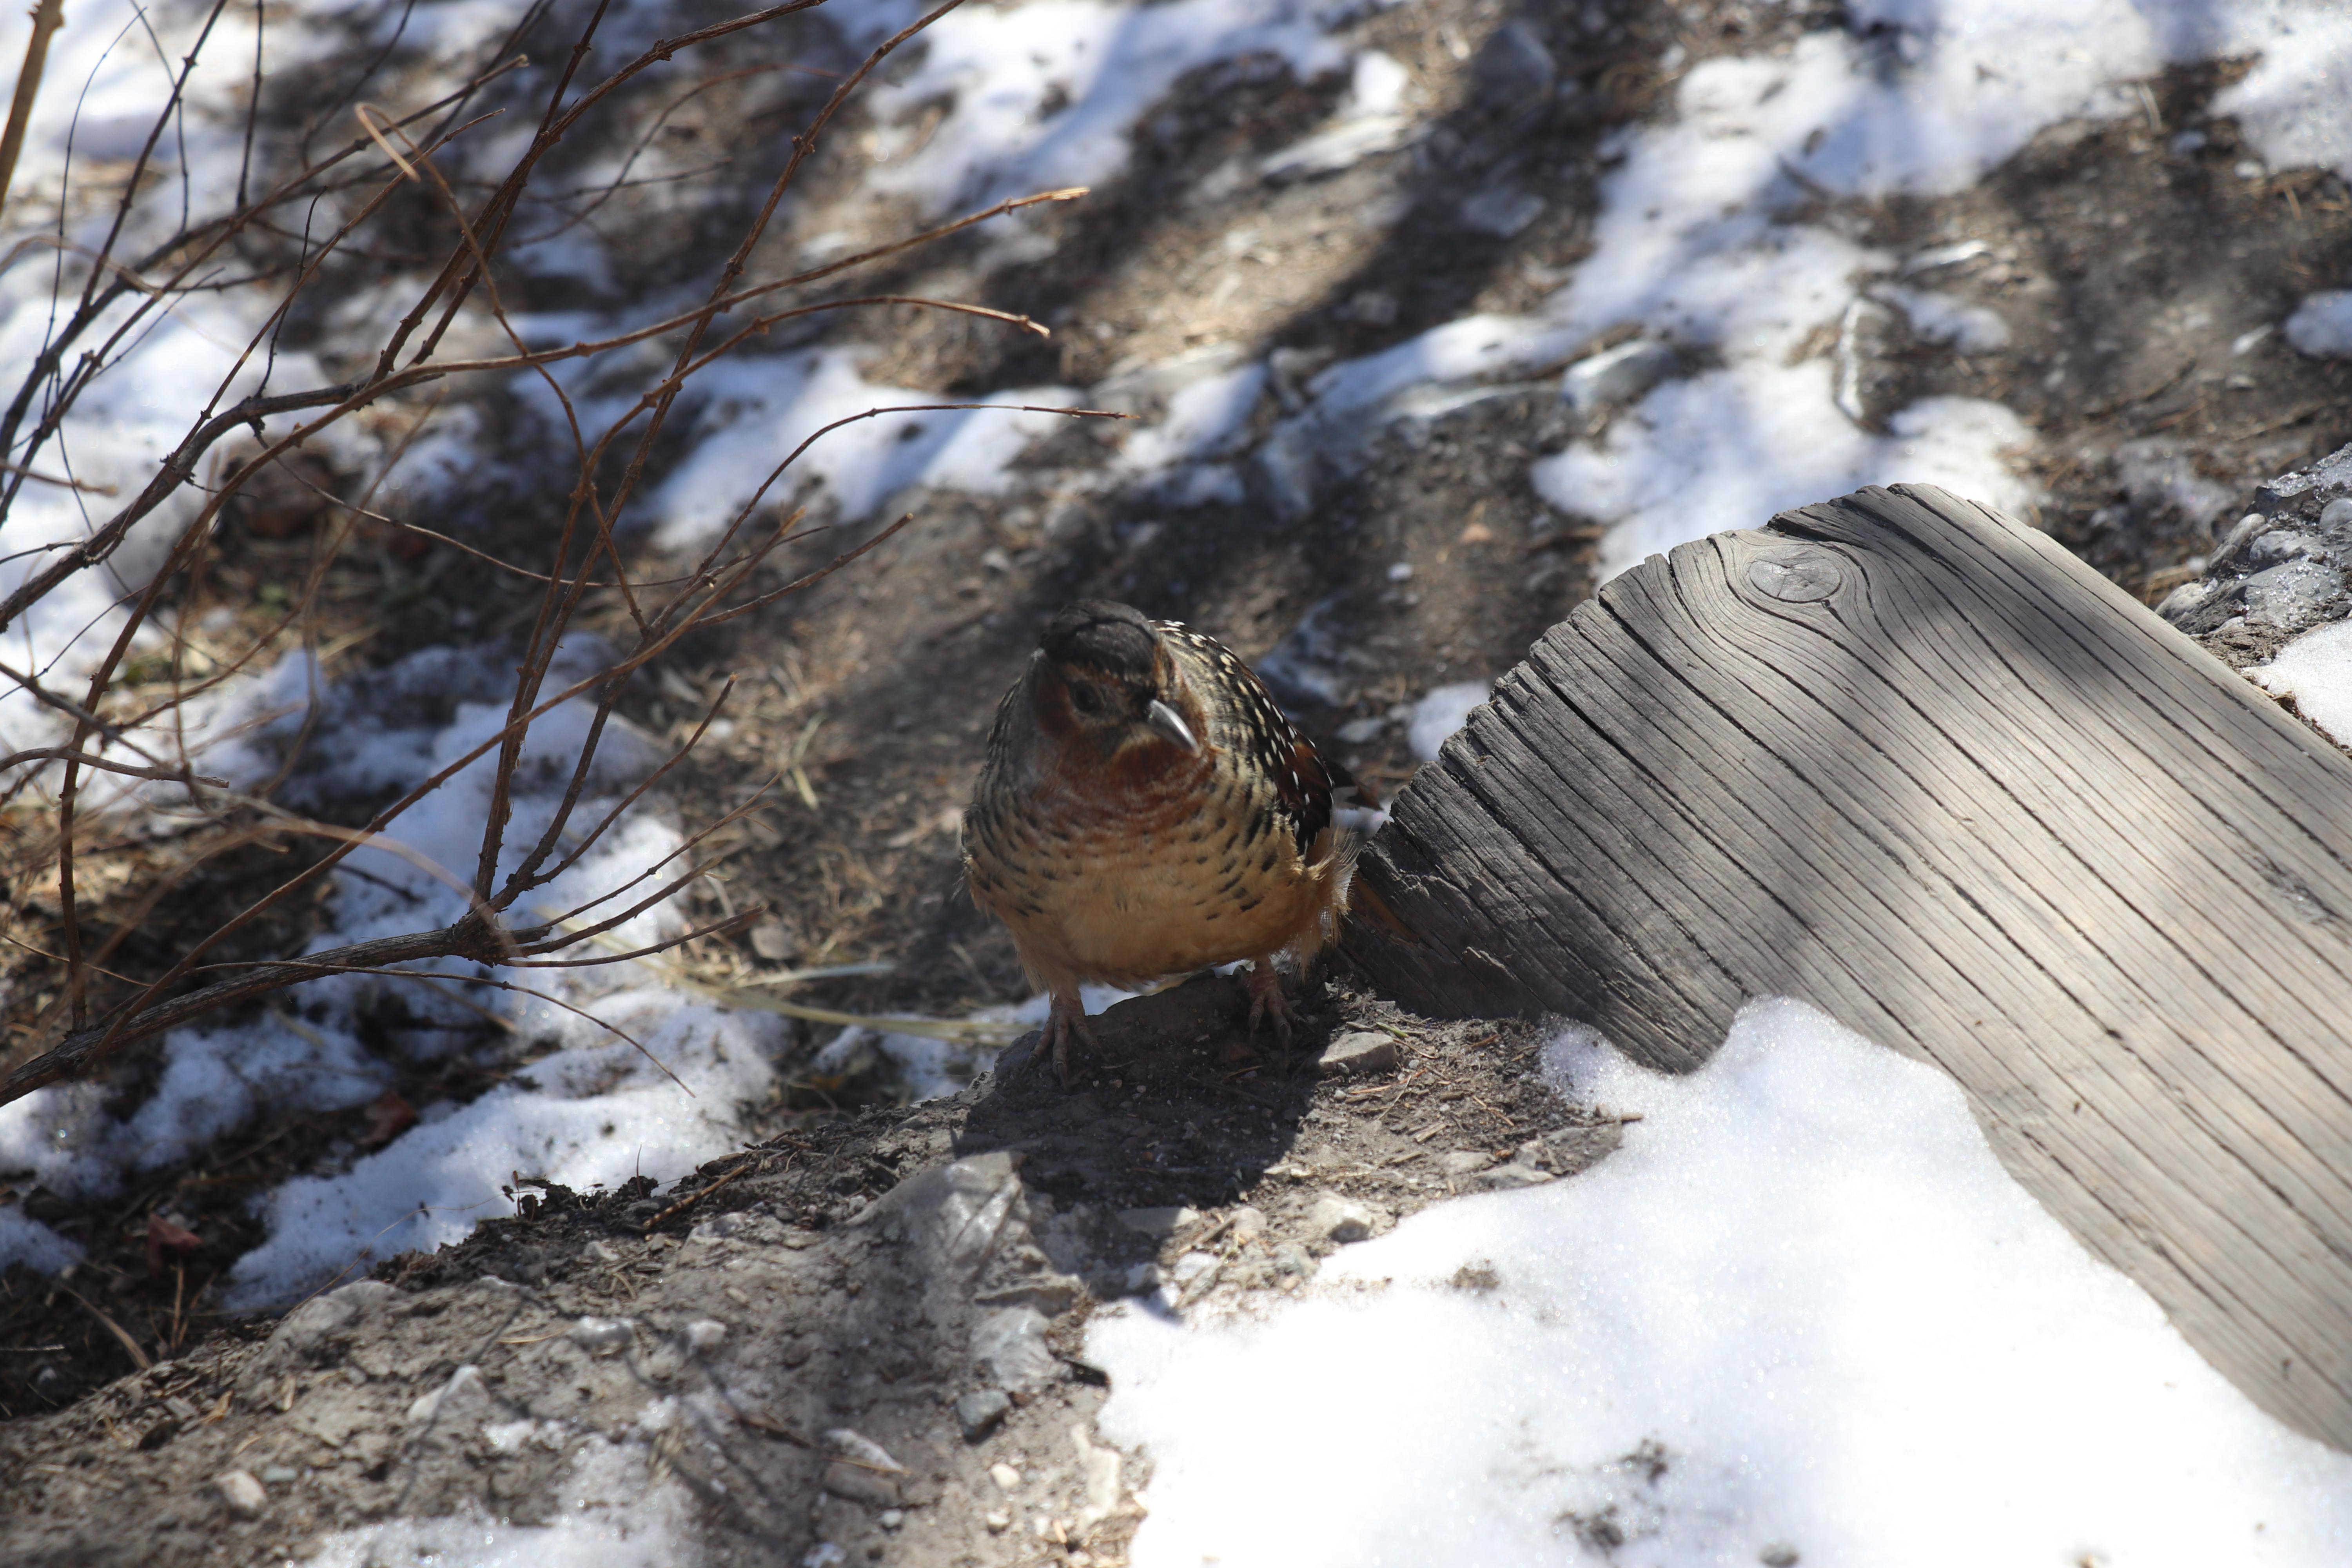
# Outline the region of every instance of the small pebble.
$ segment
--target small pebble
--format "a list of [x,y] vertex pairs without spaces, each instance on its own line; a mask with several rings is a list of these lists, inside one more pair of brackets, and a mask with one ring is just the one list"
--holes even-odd
[[240,1517],[249,1519],[257,1517],[268,1506],[268,1494],[260,1480],[248,1471],[240,1468],[228,1471],[215,1479],[214,1486],[230,1510]]
[[1002,1491],[1009,1493],[1017,1489],[1023,1481],[1022,1473],[1012,1466],[1002,1461],[990,1465],[988,1474]]
[[1003,1510],[991,1510],[984,1515],[984,1522],[991,1533],[1001,1533],[1009,1528],[1012,1522],[1011,1514]]
[[1012,1402],[1007,1394],[1001,1390],[991,1389],[971,1392],[959,1397],[954,1403],[952,1408],[965,1440],[978,1443],[990,1433],[1010,1410]]
[[905,1518],[903,1511],[898,1509],[888,1509],[882,1511],[878,1517],[878,1523],[885,1531],[896,1531],[903,1525]]
[[1324,1075],[1365,1075],[1395,1070],[1400,1061],[1396,1040],[1384,1033],[1373,1031],[1349,1031],[1336,1037],[1318,1058],[1318,1070]]
[[1451,1177],[1471,1174],[1484,1170],[1493,1163],[1492,1156],[1485,1152],[1467,1150],[1448,1151],[1441,1156],[1440,1164],[1444,1172]]
[[271,1466],[260,1471],[259,1479],[267,1485],[279,1485],[291,1483],[299,1479],[299,1473],[292,1468],[281,1466]]
[[1212,1254],[1195,1251],[1186,1253],[1176,1261],[1171,1271],[1172,1279],[1178,1283],[1188,1283],[1216,1266],[1217,1258]]
[[1335,1195],[1326,1195],[1317,1201],[1309,1211],[1307,1224],[1310,1234],[1317,1237],[1344,1244],[1363,1240],[1371,1235],[1377,1222],[1374,1211],[1365,1205]]
[[578,1320],[569,1331],[571,1339],[583,1349],[599,1355],[615,1352],[630,1342],[632,1336],[631,1325],[625,1321],[586,1316]]

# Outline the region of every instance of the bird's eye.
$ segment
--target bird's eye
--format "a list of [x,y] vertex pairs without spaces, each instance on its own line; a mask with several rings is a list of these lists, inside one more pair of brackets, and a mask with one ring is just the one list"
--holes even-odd
[[1074,707],[1080,715],[1090,718],[1099,718],[1105,710],[1101,695],[1090,686],[1074,683],[1070,689],[1071,700]]

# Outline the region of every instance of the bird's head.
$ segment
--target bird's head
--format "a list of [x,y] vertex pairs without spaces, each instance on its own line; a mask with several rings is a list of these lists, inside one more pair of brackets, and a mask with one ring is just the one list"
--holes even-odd
[[1058,738],[1088,742],[1105,757],[1136,746],[1171,746],[1187,754],[1201,751],[1197,721],[1187,721],[1181,678],[1151,621],[1129,605],[1104,600],[1079,600],[1065,607],[1047,625],[1041,638],[1034,700],[1040,729]]

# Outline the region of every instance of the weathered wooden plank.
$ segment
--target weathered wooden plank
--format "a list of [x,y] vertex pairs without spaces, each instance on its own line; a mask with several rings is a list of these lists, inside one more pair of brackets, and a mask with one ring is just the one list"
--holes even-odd
[[1717,535],[1624,574],[1549,633],[1406,790],[1364,856],[1346,952],[1407,1004],[1435,1014],[1556,1013],[1589,1021],[1640,1061],[1675,1071],[1701,1064],[1748,998],[1789,994],[1957,1077],[2003,1163],[2092,1249],[2147,1288],[2194,1346],[2270,1411],[2340,1447],[2352,1448],[2352,762],[2043,536],[1938,490],[1902,486],[1781,514],[1768,530]]

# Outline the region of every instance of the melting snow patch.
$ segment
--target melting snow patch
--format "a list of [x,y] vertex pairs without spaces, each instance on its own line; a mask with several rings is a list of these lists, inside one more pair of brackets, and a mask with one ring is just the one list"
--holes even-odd
[[1569,1030],[1548,1051],[1547,1068],[1570,1094],[1642,1119],[1615,1155],[1573,1181],[1440,1205],[1330,1261],[1307,1298],[1249,1318],[1184,1322],[1123,1306],[1096,1318],[1087,1355],[1113,1379],[1101,1429],[1152,1458],[1151,1510],[1132,1547],[1136,1565],[1571,1563],[1601,1554],[1622,1568],[1801,1562],[1811,1567],[2072,1563],[2336,1564],[2352,1553],[2352,1461],[2273,1423],[2194,1354],[2140,1289],[2089,1255],[2001,1171],[1948,1078],[1862,1039],[1799,1003],[1751,1005],[1709,1067],[1679,1080],[1636,1069],[1587,1031]]
[[2306,297],[2285,322],[2284,331],[2290,343],[2304,354],[2313,357],[2352,356],[2352,289],[2316,292]]
[[1445,741],[1464,726],[1472,710],[1487,700],[1491,684],[1483,680],[1445,685],[1431,689],[1413,703],[1406,723],[1408,742],[1415,757],[1423,763],[1435,761]]
[[1097,0],[1034,0],[1034,4],[953,12],[923,34],[923,64],[904,80],[878,89],[869,99],[878,120],[907,120],[937,100],[954,106],[921,146],[892,157],[870,180],[877,188],[910,194],[933,211],[1063,186],[1099,184],[1125,166],[1134,123],[1160,101],[1181,76],[1202,65],[1253,54],[1280,58],[1302,78],[1338,68],[1346,57],[1295,0],[1175,0],[1157,5],[1129,5]]
[[311,1561],[324,1568],[386,1568],[393,1563],[470,1568],[683,1568],[704,1559],[695,1545],[693,1498],[674,1479],[654,1479],[646,1464],[647,1446],[634,1441],[592,1441],[581,1452],[546,1526],[520,1526],[473,1515],[395,1520],[324,1537]]
[[1979,399],[1926,398],[1894,416],[1885,437],[1856,427],[1833,405],[1828,363],[1818,360],[1790,367],[1751,359],[1743,364],[1658,387],[1599,442],[1578,443],[1535,465],[1533,479],[1539,495],[1558,508],[1616,525],[1603,539],[1598,565],[1606,577],[1710,531],[1757,526],[1775,513],[1873,484],[1930,482],[2003,510],[2022,510],[2033,500],[2032,489],[2011,472],[2005,457],[2032,444],[2030,432],[2009,408]]
[[1926,342],[1952,346],[1958,353],[1974,355],[1995,352],[2009,345],[2011,334],[2005,320],[1989,308],[1969,305],[1945,293],[1895,285],[1883,285],[1873,291],[1875,297],[1904,310],[1916,335]]
[[0,1207],[0,1271],[20,1261],[30,1268],[46,1273],[56,1274],[80,1258],[81,1247],[23,1214],[20,1206],[13,1204]]
[[2352,622],[2338,621],[2317,628],[2294,639],[2278,651],[2272,662],[2247,672],[2264,689],[2281,697],[2293,696],[2297,710],[2340,744],[2352,749]]
[[[680,549],[707,548],[754,497],[785,457],[830,425],[854,420],[818,437],[765,499],[769,505],[782,505],[813,486],[824,485],[844,521],[865,519],[896,491],[914,484],[995,495],[1010,485],[1009,467],[1033,439],[1056,427],[1067,416],[1019,411],[1023,404],[1045,408],[1076,405],[1077,393],[1065,386],[1022,389],[974,400],[868,384],[857,370],[868,350],[828,347],[795,355],[721,361],[701,373],[694,384],[706,400],[689,433],[691,451],[667,477],[654,500],[659,544]],[[970,402],[996,406],[941,410],[920,406]],[[922,410],[857,417],[882,407]]]

